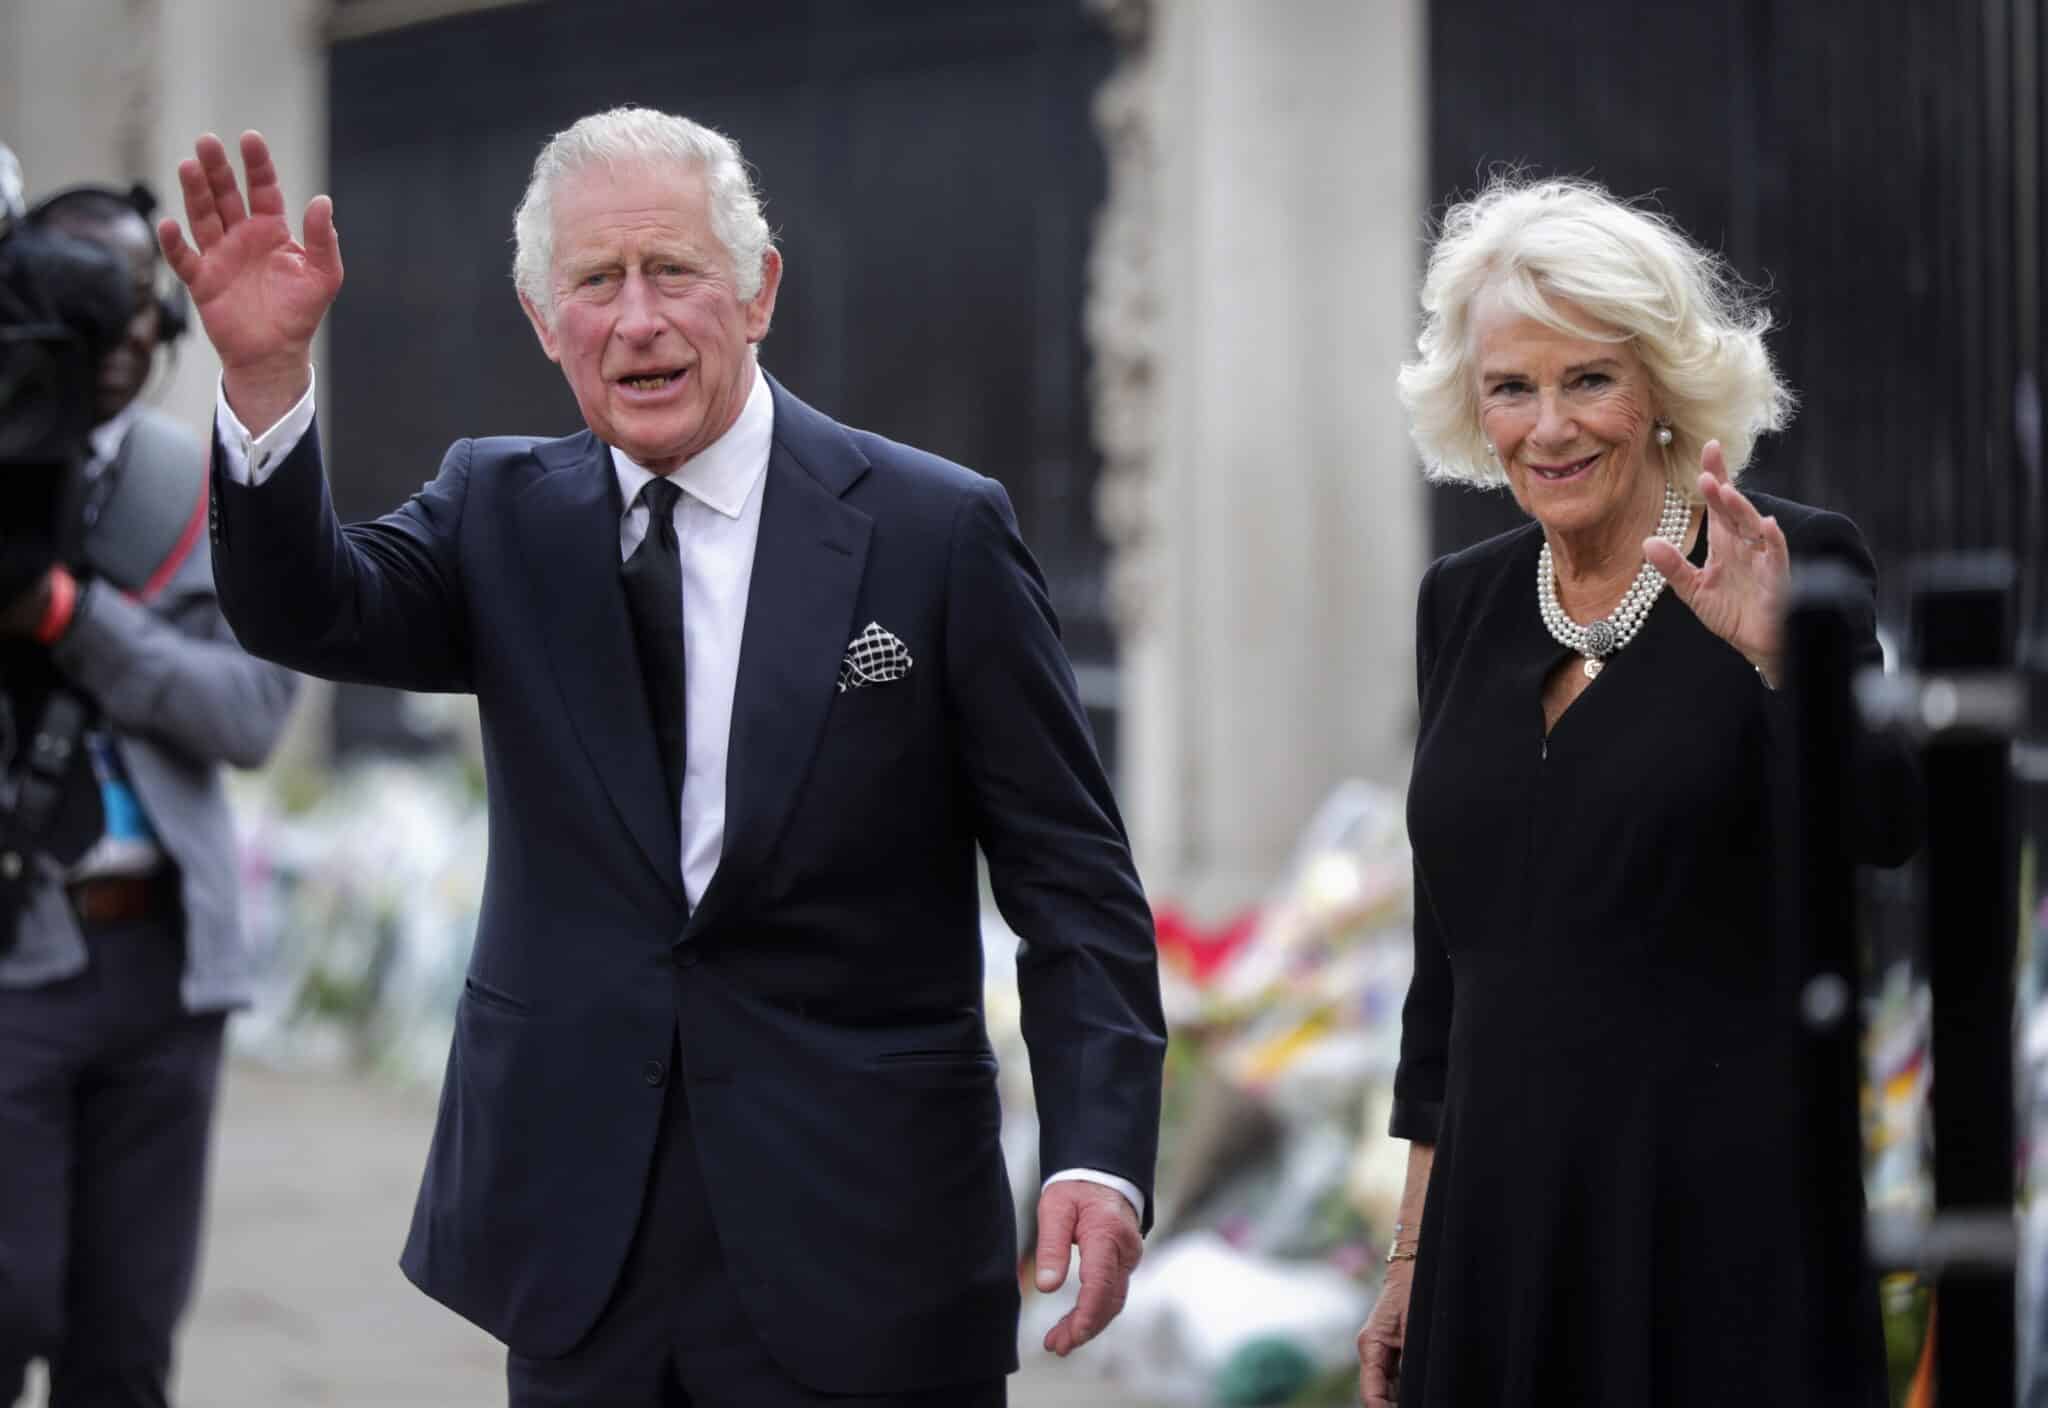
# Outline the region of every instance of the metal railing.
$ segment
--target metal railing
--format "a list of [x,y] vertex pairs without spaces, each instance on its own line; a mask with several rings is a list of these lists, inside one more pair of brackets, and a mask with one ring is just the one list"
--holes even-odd
[[[1779,816],[1792,851],[1785,868],[1782,1000],[1796,1056],[1803,1128],[1796,1258],[1809,1347],[1804,1403],[1868,1404],[1877,1371],[1866,1311],[1876,1271],[1914,1269],[1933,1286],[1936,1311],[1933,1378],[1937,1403],[1983,1408],[2014,1404],[2017,1385],[2014,1024],[2019,892],[2017,742],[2027,731],[2027,690],[2013,658],[2018,571],[2003,554],[1927,558],[1911,577],[1911,670],[1891,676],[1855,673],[1851,627],[1863,587],[1826,564],[1800,571],[1786,628],[1797,768],[1778,787]],[[1919,966],[1931,988],[1933,1211],[1926,1219],[1864,1218],[1858,1109],[1862,1068],[1850,774],[1871,735],[1886,731],[1909,740],[1921,773],[1925,805]]]

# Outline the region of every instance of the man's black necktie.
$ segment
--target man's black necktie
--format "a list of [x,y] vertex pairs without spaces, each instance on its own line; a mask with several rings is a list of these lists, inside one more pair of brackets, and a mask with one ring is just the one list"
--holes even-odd
[[686,752],[685,713],[686,706],[681,569],[674,517],[680,490],[666,478],[656,476],[643,487],[639,497],[651,510],[646,533],[621,570],[673,815],[678,815]]

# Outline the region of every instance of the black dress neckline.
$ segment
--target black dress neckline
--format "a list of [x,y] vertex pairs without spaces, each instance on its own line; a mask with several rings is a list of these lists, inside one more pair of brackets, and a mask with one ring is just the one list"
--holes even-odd
[[[1598,676],[1570,702],[1552,725],[1543,725],[1543,691],[1552,673],[1568,660],[1579,659],[1578,653],[1556,641],[1543,621],[1532,584],[1528,614],[1540,659],[1536,661],[1533,688],[1540,754],[1547,760],[1560,729],[1596,692]],[[1668,631],[1667,619],[1675,613],[1691,614],[1682,602],[1677,602],[1668,586],[1659,593],[1637,633],[1627,647],[1609,656],[1601,677],[1627,660],[1632,651],[1642,647],[1653,632]],[[1708,530],[1703,516],[1695,542],[1685,555],[1695,568],[1704,565],[1707,549]],[[1537,556],[1545,540],[1540,525],[1536,525],[1532,550],[1527,553],[1527,576],[1533,584]]]

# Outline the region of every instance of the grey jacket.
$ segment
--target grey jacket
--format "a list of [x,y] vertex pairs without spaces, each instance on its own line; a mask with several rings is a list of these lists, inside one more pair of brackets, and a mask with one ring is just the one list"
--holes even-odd
[[[131,784],[163,848],[179,867],[186,924],[186,963],[181,993],[188,1011],[219,1011],[248,1003],[252,964],[240,917],[237,847],[219,765],[254,767],[263,763],[282,730],[298,685],[295,674],[243,653],[218,609],[207,535],[201,532],[174,574],[142,602],[104,580],[93,580],[80,591],[73,623],[51,652],[59,669],[99,705]],[[32,987],[74,976],[88,965],[89,955],[63,891],[61,869],[45,859],[44,882],[32,894],[13,949],[0,959],[0,987]],[[196,474],[171,456],[202,457],[200,445],[165,417],[144,411],[117,460],[120,474]]]

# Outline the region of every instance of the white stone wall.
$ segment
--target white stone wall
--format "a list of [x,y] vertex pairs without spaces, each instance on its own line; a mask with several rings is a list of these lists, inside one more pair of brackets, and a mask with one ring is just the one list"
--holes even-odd
[[[179,214],[176,165],[202,131],[216,131],[233,150],[239,132],[253,127],[269,138],[294,211],[325,186],[327,153],[324,43],[320,30],[328,0],[0,0],[0,139],[14,148],[23,165],[31,198],[57,187],[84,181],[150,183],[170,213]],[[151,395],[154,402],[200,431],[209,423],[218,365],[203,337],[195,335],[182,344],[175,366]]]
[[[0,0],[0,137],[21,159],[30,199],[62,186],[91,180],[124,187],[137,179],[148,181],[169,213],[182,217],[175,167],[201,132],[214,131],[234,150],[239,132],[254,127],[268,138],[294,212],[325,187],[327,164],[324,22],[327,0]],[[211,348],[196,328],[165,361],[145,397],[199,434],[209,434],[219,369]],[[324,749],[326,686],[309,681],[282,756],[309,757]]]
[[1151,149],[1149,300],[1157,320],[1145,399],[1150,423],[1142,493],[1114,487],[1110,527],[1138,561],[1126,582],[1122,793],[1150,892],[1212,915],[1257,897],[1274,879],[1301,827],[1330,786],[1349,776],[1396,782],[1404,773],[1413,727],[1412,605],[1426,538],[1423,498],[1392,381],[1412,342],[1424,209],[1424,0],[1153,0],[1142,53]]

